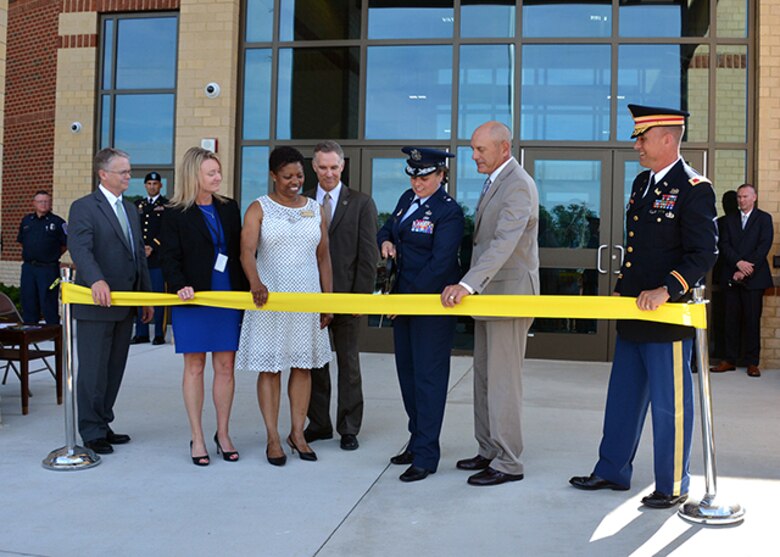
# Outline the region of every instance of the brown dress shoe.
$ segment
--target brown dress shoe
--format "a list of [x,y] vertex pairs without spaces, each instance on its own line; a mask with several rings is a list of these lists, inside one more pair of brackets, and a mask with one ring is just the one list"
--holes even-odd
[[760,369],[755,365],[749,365],[747,368],[747,375],[751,377],[759,377],[761,376]]
[[736,366],[732,363],[724,360],[717,366],[711,367],[709,371],[718,373],[723,372],[732,371],[736,369]]

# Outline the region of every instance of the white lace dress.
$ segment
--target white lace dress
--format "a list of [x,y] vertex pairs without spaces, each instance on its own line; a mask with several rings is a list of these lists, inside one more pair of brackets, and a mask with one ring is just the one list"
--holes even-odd
[[[320,206],[310,198],[302,208],[289,208],[275,202],[266,195],[257,199],[262,208],[263,216],[257,254],[257,268],[261,280],[269,290],[269,299],[277,292],[321,292],[316,252],[321,237],[320,224]],[[278,372],[292,367],[308,369],[324,366],[331,358],[328,332],[319,328],[320,318],[319,313],[290,313],[259,310],[247,310],[244,315],[235,365],[236,370],[260,372]]]

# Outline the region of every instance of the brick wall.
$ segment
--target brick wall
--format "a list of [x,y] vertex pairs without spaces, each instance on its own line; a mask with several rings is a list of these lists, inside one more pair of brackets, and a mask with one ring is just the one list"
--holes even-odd
[[[780,0],[763,0],[756,5],[759,13],[758,40],[758,77],[757,96],[758,109],[757,118],[756,157],[757,175],[756,184],[759,190],[759,204],[762,209],[772,214],[776,233],[770,256],[780,253],[778,242],[780,227],[780,151],[777,146],[780,135],[780,65]],[[764,299],[764,313],[762,323],[762,363],[763,367],[780,368],[780,292],[775,289],[769,289]],[[772,270],[776,275],[779,270]]]
[[19,259],[21,251],[15,239],[21,217],[31,210],[32,193],[38,189],[53,189],[53,164],[52,157],[56,92],[57,24],[61,2],[54,0],[17,0],[9,3],[8,18],[7,57],[3,144],[2,247],[1,258],[6,261]]

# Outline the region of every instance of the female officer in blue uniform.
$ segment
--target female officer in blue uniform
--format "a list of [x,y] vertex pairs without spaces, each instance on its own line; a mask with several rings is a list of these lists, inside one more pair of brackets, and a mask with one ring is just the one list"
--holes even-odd
[[[404,147],[402,151],[409,156],[405,171],[411,178],[411,188],[402,195],[392,215],[379,232],[377,237],[382,257],[395,259],[397,278],[392,292],[402,294],[440,293],[445,286],[457,282],[460,277],[458,254],[464,227],[464,217],[461,208],[444,190],[447,173],[446,160],[453,154],[429,148]],[[405,452],[390,459],[393,464],[407,464],[411,465],[399,478],[406,482],[422,480],[436,471],[440,457],[439,437],[442,426],[450,368],[450,356],[456,325],[456,316],[397,316],[393,322],[396,367],[404,404],[409,420],[410,439]]]

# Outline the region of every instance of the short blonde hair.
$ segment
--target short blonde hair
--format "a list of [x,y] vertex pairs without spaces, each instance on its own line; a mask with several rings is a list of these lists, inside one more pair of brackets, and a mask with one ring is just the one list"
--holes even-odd
[[[175,183],[174,194],[171,199],[170,205],[174,207],[185,209],[189,208],[194,204],[200,189],[199,180],[201,165],[207,160],[215,160],[219,166],[221,172],[221,163],[217,155],[211,151],[198,147],[191,147],[184,155],[178,169]],[[227,201],[223,196],[214,193],[213,196],[223,203]]]

